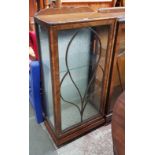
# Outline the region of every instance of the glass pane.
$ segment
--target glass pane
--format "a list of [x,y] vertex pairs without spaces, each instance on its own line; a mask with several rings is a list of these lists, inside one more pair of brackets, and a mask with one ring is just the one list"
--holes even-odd
[[101,26],[99,27],[85,28],[59,31],[58,36],[58,42],[59,62],[60,78],[61,86],[60,84],[61,104],[61,110],[62,130],[63,130],[76,124],[84,121],[98,114],[99,114],[100,100],[104,70],[106,49],[107,49],[108,35],[108,31],[109,27],[105,26]]
[[117,34],[118,39],[116,45],[116,47],[117,51],[113,51],[117,53],[116,64],[114,66],[112,76],[112,81],[110,89],[110,93],[109,102],[110,104],[109,111],[112,111],[113,107],[114,104],[119,95],[124,91],[125,87],[125,30],[123,22],[122,24],[120,24],[118,31],[118,36]]
[[41,59],[43,72],[43,76],[44,94],[45,106],[46,114],[50,120],[53,125],[54,125],[54,116],[53,107],[52,88],[52,84],[51,80],[52,80],[51,74],[50,59],[50,55],[48,35],[47,29],[46,29],[43,27],[39,25],[39,35],[40,39],[41,53]]

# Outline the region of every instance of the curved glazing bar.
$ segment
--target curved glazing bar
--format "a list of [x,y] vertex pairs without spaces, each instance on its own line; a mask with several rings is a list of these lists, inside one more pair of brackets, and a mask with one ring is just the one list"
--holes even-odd
[[[59,59],[60,81],[60,89],[61,107],[61,111],[62,129],[64,129],[78,123],[82,122],[91,117],[99,114],[100,95],[102,87],[101,85],[104,74],[104,63],[101,62],[101,57],[103,54],[103,49],[106,45],[102,46],[103,41],[99,38],[103,36],[99,35],[95,28],[88,27],[86,28],[62,31],[58,32],[58,43]],[[99,27],[99,33],[103,27]],[[104,38],[108,38],[107,36]],[[107,45],[107,40],[106,43]]]
[[[90,81],[89,82],[83,97],[82,96],[80,91],[78,87],[74,81],[69,68],[68,61],[68,54],[70,46],[73,40],[76,36],[80,30],[79,30],[76,32],[74,34],[70,40],[67,46],[65,60],[67,71],[63,77],[60,83],[60,90],[61,90],[61,86],[64,80],[67,75],[68,73],[69,75],[69,76],[72,82],[77,90],[80,97],[81,103],[81,109],[76,105],[77,104],[70,101],[65,100],[63,96],[62,96],[60,91],[60,93],[61,99],[65,102],[71,104],[76,107],[79,111],[81,116],[81,123],[83,120],[83,113],[88,102],[87,101],[84,105],[84,101],[86,100],[86,96],[91,85],[95,76],[97,69],[97,68],[99,65],[99,63],[101,55],[101,41],[96,31],[94,31],[91,27],[87,28],[90,29],[96,36],[99,42],[100,48],[99,53],[99,57],[97,61],[96,65],[94,69],[93,74]],[[100,67],[102,68],[101,65]]]

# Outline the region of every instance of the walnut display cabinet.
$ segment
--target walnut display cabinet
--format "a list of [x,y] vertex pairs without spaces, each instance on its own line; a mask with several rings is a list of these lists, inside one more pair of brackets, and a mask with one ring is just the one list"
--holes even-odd
[[47,9],[41,11],[35,15],[35,26],[40,57],[42,86],[43,92],[43,105],[44,109],[45,125],[50,135],[58,147],[104,124],[105,122],[105,107],[108,90],[110,73],[112,64],[113,52],[113,47],[115,38],[116,24],[116,18],[111,14],[102,15],[102,13],[94,12],[88,8],[75,8],[69,9],[64,8],[60,9]]

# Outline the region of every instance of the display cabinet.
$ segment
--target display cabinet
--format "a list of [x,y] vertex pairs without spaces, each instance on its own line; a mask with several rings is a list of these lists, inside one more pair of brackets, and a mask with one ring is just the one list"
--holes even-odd
[[100,12],[104,13],[109,12],[109,11],[117,14],[117,19],[116,30],[114,46],[113,59],[112,63],[111,72],[109,80],[109,85],[107,97],[105,109],[105,113],[106,115],[107,121],[110,121],[111,119],[113,107],[115,102],[118,97],[125,89],[125,8],[123,7],[117,7],[119,8],[104,9],[100,9]]
[[104,124],[105,122],[105,107],[108,90],[110,74],[113,58],[113,48],[115,37],[116,23],[117,19],[111,13],[104,15],[101,13],[93,12],[88,9],[83,9],[79,11],[76,7],[75,11],[72,7],[72,11],[62,11],[54,9],[48,10],[43,10],[35,15],[35,25],[38,42],[38,47],[40,55],[42,87],[43,91],[44,122],[47,129],[57,146],[60,146]]

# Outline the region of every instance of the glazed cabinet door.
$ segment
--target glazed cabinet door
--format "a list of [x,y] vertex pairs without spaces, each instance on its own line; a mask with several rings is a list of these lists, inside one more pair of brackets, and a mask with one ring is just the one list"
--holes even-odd
[[114,29],[115,20],[109,20],[97,24],[93,22],[92,26],[89,26],[89,22],[87,25],[75,26],[65,28],[61,26],[61,28],[57,27],[57,33],[55,38],[57,43],[54,50],[57,55],[57,75],[59,75],[59,79],[58,83],[59,89],[57,86],[57,95],[58,99],[56,104],[59,105],[60,109],[61,118],[60,122],[61,130],[63,133],[69,130],[87,123],[92,121],[93,119],[100,118],[104,119],[102,111],[103,111],[103,99],[106,95],[106,83],[108,79],[110,60],[111,62],[112,48],[112,44]]

